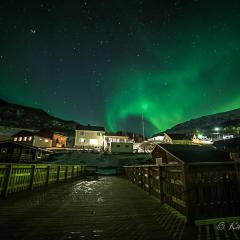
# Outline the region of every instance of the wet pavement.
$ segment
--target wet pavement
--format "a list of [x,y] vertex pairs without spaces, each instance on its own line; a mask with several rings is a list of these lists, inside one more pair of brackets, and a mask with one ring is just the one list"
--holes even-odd
[[234,238],[229,237],[222,231],[223,237],[211,236],[211,226],[202,226],[192,229],[187,228],[182,218],[173,213],[165,207],[161,206],[159,202],[151,197],[126,179],[115,177],[103,177],[96,181],[79,181],[53,186],[47,189],[38,190],[30,193],[21,193],[10,196],[6,199],[0,201],[0,239],[33,240],[68,240],[87,239],[122,240],[146,240],[165,239],[239,239],[236,233]]
[[38,192],[19,194],[0,201],[0,239],[24,239],[28,240],[49,239],[73,239],[145,239],[174,239],[169,236],[169,231],[166,230],[157,223],[168,216],[160,206],[158,202],[151,198],[140,189],[131,183],[124,179],[115,177],[104,177],[97,181],[79,181],[53,187],[49,189]]

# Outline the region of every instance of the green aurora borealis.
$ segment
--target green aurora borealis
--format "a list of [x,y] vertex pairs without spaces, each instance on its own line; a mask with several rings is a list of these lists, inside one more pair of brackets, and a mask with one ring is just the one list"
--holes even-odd
[[[147,31],[138,33],[139,39],[156,67],[150,70],[144,66],[140,67],[133,71],[125,70],[123,66],[115,73],[117,85],[115,85],[114,94],[111,98],[112,100],[107,109],[107,122],[110,129],[115,130],[119,128],[129,116],[139,116],[143,113],[145,120],[159,131],[166,129],[181,122],[204,115],[230,110],[240,107],[240,96],[239,92],[240,82],[240,16],[232,15],[221,8],[221,12],[213,12],[211,17],[204,20],[202,19],[186,17],[183,21],[176,23],[175,27],[172,27],[166,36],[162,35],[160,44],[154,46],[153,44],[157,37]],[[220,17],[221,21],[217,22]]]
[[162,131],[184,121],[204,115],[240,108],[240,2],[236,0],[212,1],[202,0],[126,1],[67,1],[60,4],[57,0],[49,1],[36,1],[30,4],[21,4],[13,0],[2,5],[0,52],[0,85],[0,97],[13,102],[41,108],[58,117],[75,120],[83,124],[104,125],[108,131],[127,130],[141,132],[141,115],[144,115],[147,136]]

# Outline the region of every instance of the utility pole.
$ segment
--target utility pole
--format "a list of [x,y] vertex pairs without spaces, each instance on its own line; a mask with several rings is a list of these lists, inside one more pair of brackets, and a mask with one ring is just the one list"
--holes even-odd
[[144,126],[144,121],[143,112],[142,115],[142,129],[143,141],[145,139]]
[[142,130],[143,140],[144,152],[145,154],[145,137],[144,124],[144,120],[143,111],[142,114]]

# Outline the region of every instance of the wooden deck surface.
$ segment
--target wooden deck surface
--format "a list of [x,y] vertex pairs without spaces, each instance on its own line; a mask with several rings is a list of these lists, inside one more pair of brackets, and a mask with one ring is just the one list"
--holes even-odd
[[47,189],[31,192],[21,193],[10,196],[6,199],[0,201],[0,239],[33,240],[46,240],[51,239],[55,240],[80,239],[129,240],[181,239],[239,239],[240,231],[220,231],[219,235],[214,225],[205,225],[192,228],[186,226],[182,218],[167,208],[160,205],[159,201],[149,196],[139,188],[127,180],[122,178],[114,177],[103,177],[98,181],[85,181],[81,180],[56,186],[51,187]]

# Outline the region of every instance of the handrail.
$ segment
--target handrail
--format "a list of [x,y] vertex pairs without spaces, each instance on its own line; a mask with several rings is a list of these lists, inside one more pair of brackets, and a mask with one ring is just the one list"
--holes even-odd
[[85,171],[85,165],[71,165],[49,164],[37,164],[5,163],[0,163],[0,196],[5,197],[9,194],[12,193],[27,190],[32,190],[37,187],[46,186],[53,183],[57,183],[61,182],[65,180],[77,178],[82,177]]
[[[126,177],[131,181],[149,193],[154,195],[160,198],[161,203],[165,203],[176,209],[187,217],[188,222],[192,222],[197,219],[223,217],[234,215],[240,215],[240,162],[234,161],[227,162],[196,163],[174,164],[148,165],[139,165],[125,166],[123,167]],[[224,206],[220,211],[218,206]]]

